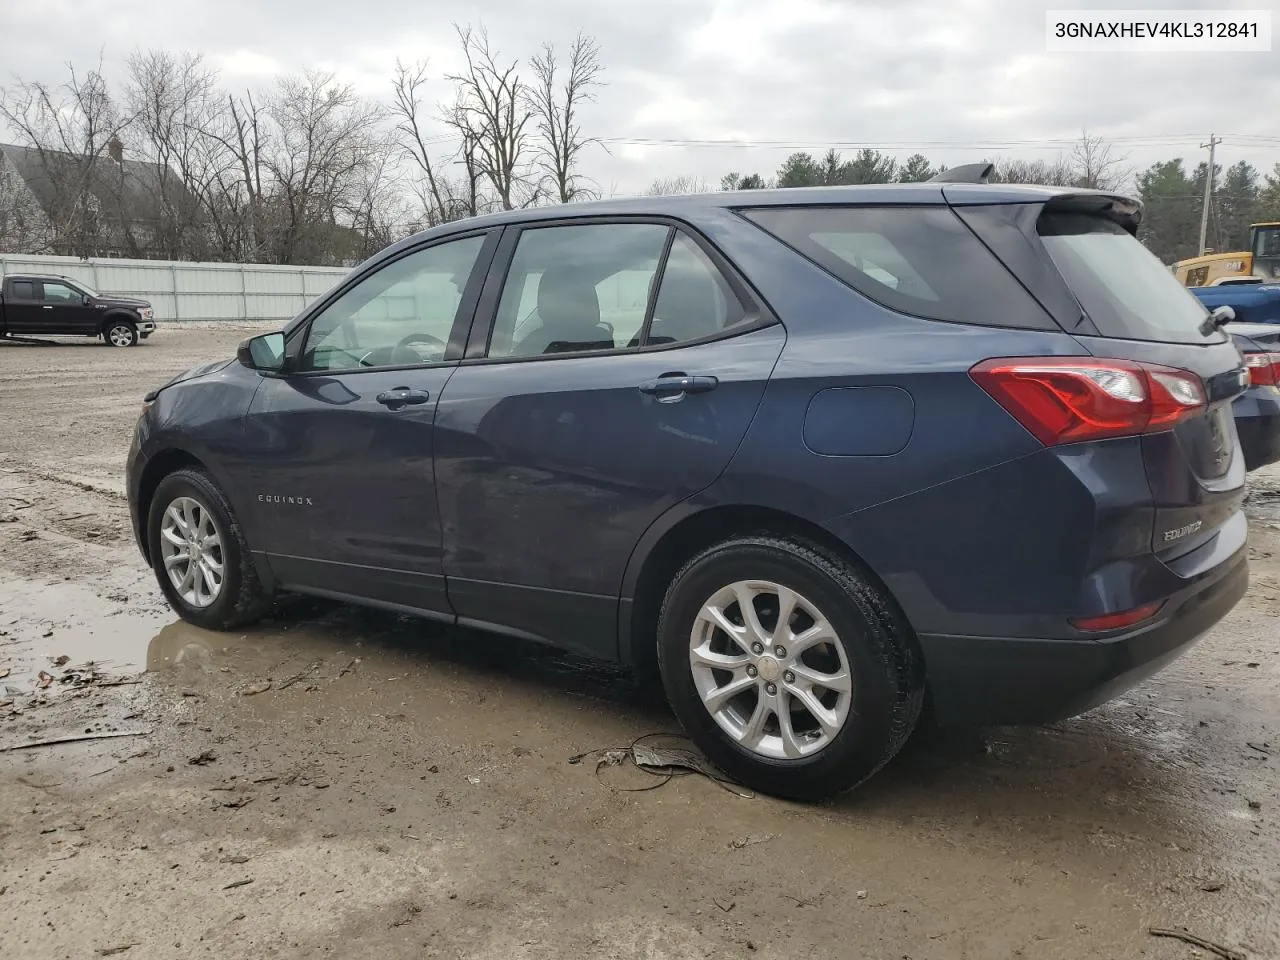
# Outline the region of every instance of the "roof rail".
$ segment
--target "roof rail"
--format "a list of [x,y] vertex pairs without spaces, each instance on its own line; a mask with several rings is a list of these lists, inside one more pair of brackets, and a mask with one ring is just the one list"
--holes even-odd
[[928,182],[984,184],[989,182],[989,178],[994,170],[994,164],[989,162],[982,162],[962,165],[948,169],[930,178]]

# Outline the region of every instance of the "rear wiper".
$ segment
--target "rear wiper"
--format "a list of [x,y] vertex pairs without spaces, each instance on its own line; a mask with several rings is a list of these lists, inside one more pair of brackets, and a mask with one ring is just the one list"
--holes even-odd
[[1203,336],[1207,336],[1222,327],[1227,323],[1234,321],[1236,317],[1235,311],[1229,306],[1224,305],[1215,309],[1200,325],[1200,331]]

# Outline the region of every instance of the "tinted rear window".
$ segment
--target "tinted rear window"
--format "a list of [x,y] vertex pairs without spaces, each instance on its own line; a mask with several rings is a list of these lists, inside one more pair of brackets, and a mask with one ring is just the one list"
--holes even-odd
[[990,326],[1055,328],[1052,320],[986,247],[947,207],[818,207],[759,208],[742,212],[744,216],[869,298],[896,311],[925,318]]
[[12,286],[12,294],[15,300],[35,300],[34,285],[31,281],[13,281]]
[[1209,312],[1174,276],[1164,264],[1119,224],[1107,218],[1089,214],[1065,212],[1046,212],[1040,219],[1037,230],[1053,262],[1073,292],[1081,307],[1102,335],[1120,339],[1190,343],[1220,342],[1224,337],[1219,331],[1201,332]]

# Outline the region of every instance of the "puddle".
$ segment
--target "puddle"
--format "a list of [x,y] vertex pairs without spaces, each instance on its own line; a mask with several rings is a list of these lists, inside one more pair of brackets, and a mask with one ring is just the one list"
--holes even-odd
[[96,663],[106,675],[137,673],[146,667],[149,643],[172,616],[161,608],[139,607],[125,591],[105,597],[85,586],[73,582],[29,580],[6,575],[0,582],[0,672],[7,668],[10,674],[0,682],[14,693],[31,691],[40,670],[49,670],[54,660],[66,655],[70,664]]
[[140,581],[135,589],[102,595],[78,583],[6,577],[0,584],[0,673],[10,671],[0,682],[0,694],[10,697],[35,691],[40,670],[58,675],[57,660],[66,656],[65,669],[92,662],[103,677],[116,677],[177,668],[216,669],[220,672],[256,676],[290,663],[344,656],[410,669],[445,664],[544,683],[560,692],[619,702],[650,703],[661,694],[638,684],[630,673],[616,665],[577,656],[527,642],[358,607],[298,597],[283,598],[271,618],[247,630],[226,633],[203,630],[176,619],[171,610]]

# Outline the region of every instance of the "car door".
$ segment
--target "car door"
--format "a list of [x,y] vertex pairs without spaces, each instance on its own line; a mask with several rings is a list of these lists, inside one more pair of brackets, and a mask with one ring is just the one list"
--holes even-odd
[[276,575],[285,587],[445,614],[449,611],[443,579],[440,529],[433,474],[434,418],[438,399],[457,362],[496,236],[479,231],[406,250],[340,288],[288,339],[289,369],[285,375],[263,377],[246,420],[246,460],[251,463],[253,527]]
[[42,328],[51,333],[83,333],[96,331],[96,311],[84,304],[84,293],[67,283],[45,279],[41,284],[41,308],[39,316]]
[[723,472],[750,423],[786,335],[720,256],[700,238],[667,222],[576,222],[509,228],[483,296],[465,360],[446,386],[436,415],[436,471],[449,599],[460,620],[539,638],[597,656],[616,657],[618,602],[625,565],[642,534],[663,512],[707,487]]
[[40,317],[44,306],[38,286],[38,282],[30,280],[10,280],[6,287],[3,307],[6,328],[8,333],[19,334],[29,334],[39,329]]

